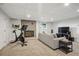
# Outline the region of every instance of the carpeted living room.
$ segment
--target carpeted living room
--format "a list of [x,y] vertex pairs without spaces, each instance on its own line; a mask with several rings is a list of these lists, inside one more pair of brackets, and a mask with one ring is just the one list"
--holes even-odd
[[79,8],[78,10],[79,6],[79,3],[0,3],[0,56],[79,56],[79,35],[78,37],[79,33]]

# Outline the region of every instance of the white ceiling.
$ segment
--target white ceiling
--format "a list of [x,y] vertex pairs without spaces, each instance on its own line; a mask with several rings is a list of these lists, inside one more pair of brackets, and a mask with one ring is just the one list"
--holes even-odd
[[[66,19],[74,17],[78,17],[79,16],[79,12],[78,14],[77,9],[79,9],[79,4],[78,3],[74,4],[76,3],[73,3],[68,6],[64,6],[64,3],[3,3],[5,4],[0,4],[1,7],[4,11],[5,12],[9,15],[7,16],[10,16],[10,18],[24,19],[28,20],[32,20],[45,21],[50,21],[48,22],[53,21],[57,21]],[[30,19],[29,17],[28,19],[27,15],[31,15]]]

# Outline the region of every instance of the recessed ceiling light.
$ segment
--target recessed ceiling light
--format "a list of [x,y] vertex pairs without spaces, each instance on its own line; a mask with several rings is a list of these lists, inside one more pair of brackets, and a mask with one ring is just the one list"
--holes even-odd
[[79,9],[76,11],[79,12]]
[[64,6],[69,6],[71,4],[67,3],[64,3]]
[[26,16],[29,18],[32,16],[29,14]]
[[53,19],[55,18],[51,18],[51,21],[55,20]]

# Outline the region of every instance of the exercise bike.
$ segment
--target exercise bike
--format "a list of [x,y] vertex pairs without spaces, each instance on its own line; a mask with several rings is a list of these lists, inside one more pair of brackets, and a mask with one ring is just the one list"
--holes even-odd
[[16,30],[13,30],[13,33],[15,33],[15,41],[11,42],[12,43],[16,43],[14,42],[20,41],[22,43],[21,46],[25,46],[23,45],[27,46],[28,45],[24,43],[27,43],[25,42],[25,38],[23,37],[23,33],[26,31],[27,27],[27,25],[23,25],[21,29],[17,29],[21,31],[20,35],[17,37]]

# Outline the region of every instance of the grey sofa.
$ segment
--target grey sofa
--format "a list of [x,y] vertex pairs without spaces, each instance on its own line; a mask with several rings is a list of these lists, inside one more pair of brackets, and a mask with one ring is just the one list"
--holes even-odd
[[47,45],[53,49],[55,49],[59,48],[59,40],[63,40],[64,38],[65,37],[57,38],[53,38],[55,37],[51,34],[52,35],[49,35],[45,33],[39,33],[38,38],[39,40]]

